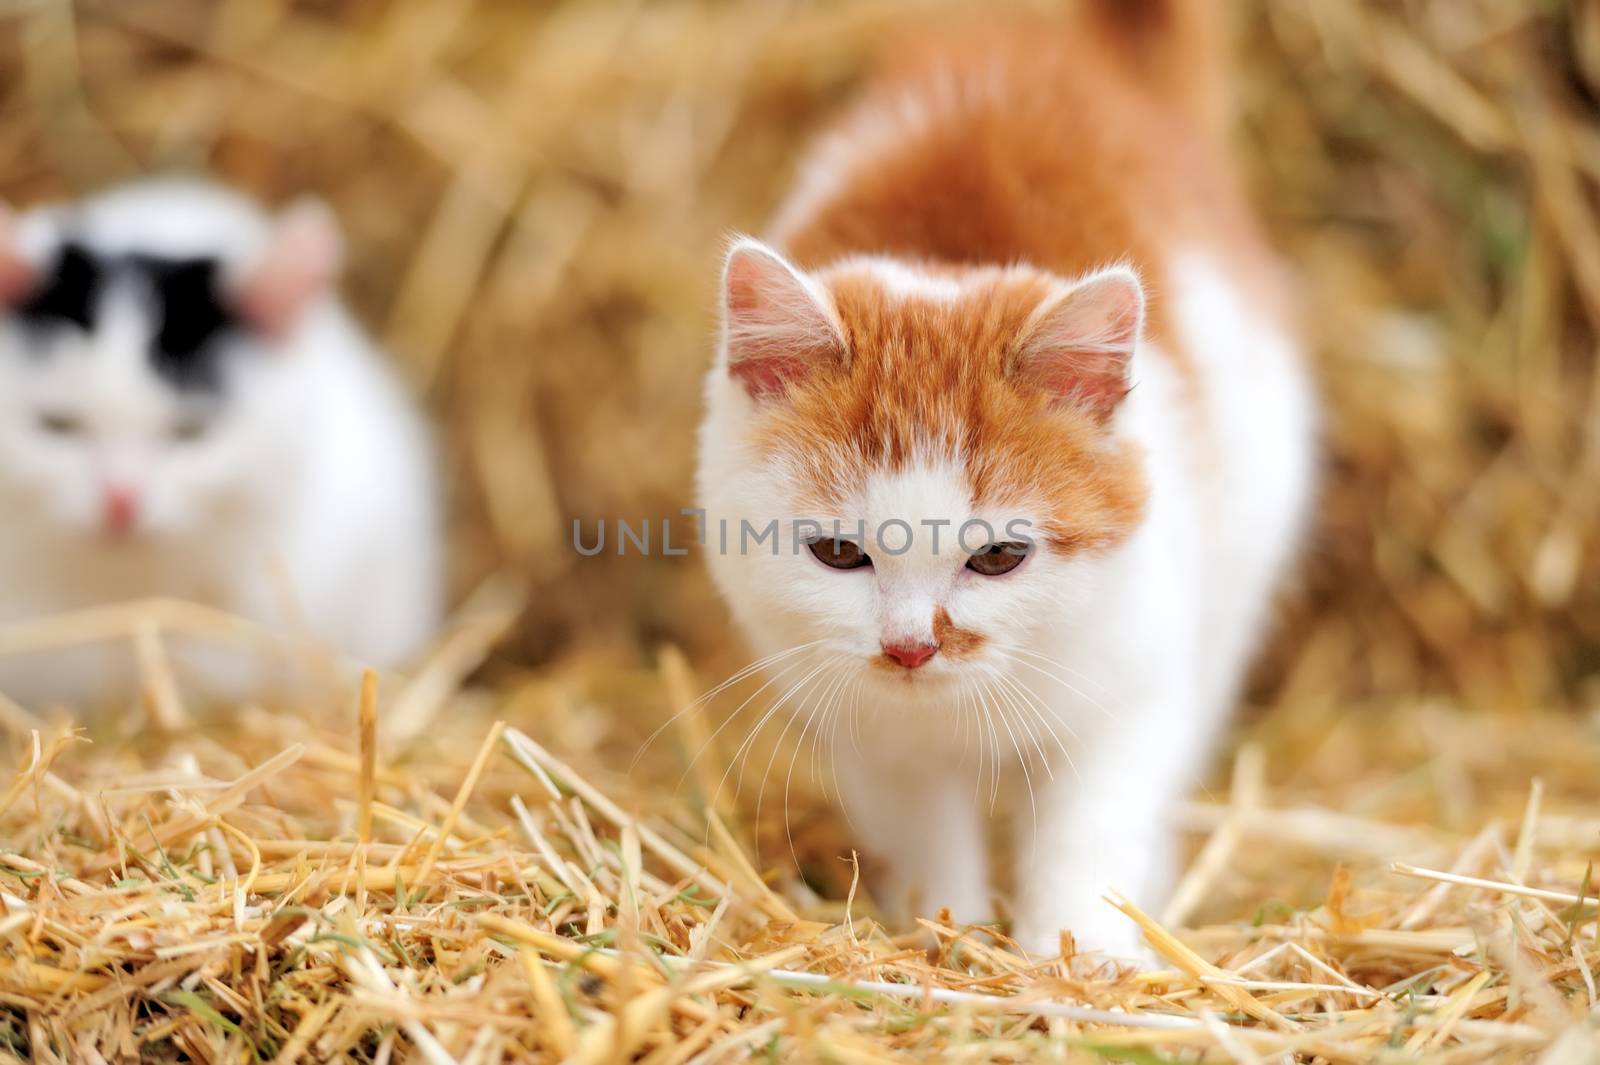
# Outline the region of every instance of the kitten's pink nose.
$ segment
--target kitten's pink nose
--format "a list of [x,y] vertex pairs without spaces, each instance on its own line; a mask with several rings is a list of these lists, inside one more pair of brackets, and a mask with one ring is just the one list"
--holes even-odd
[[138,497],[132,489],[122,485],[109,485],[104,489],[102,510],[104,527],[109,535],[118,536],[127,534],[135,524],[138,514]]
[[909,669],[920,667],[934,656],[937,650],[937,644],[885,644],[881,645],[883,653],[901,665]]

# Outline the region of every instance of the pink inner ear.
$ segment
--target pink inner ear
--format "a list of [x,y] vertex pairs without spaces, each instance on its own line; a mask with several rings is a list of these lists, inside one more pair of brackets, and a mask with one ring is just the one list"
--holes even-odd
[[1083,282],[1042,313],[1026,341],[1022,354],[1024,375],[1040,387],[1065,402],[1081,404],[1102,421],[1110,417],[1129,389],[1129,363],[1138,341],[1143,319],[1143,292],[1136,277],[1126,269],[1114,269]]
[[753,398],[760,399],[782,393],[789,384],[810,374],[822,361],[842,353],[842,343],[830,315],[801,276],[773,252],[751,241],[734,249],[727,262],[724,278],[724,326],[729,372]]
[[28,293],[33,287],[36,280],[36,268],[19,253],[17,246],[17,229],[14,215],[4,204],[0,204],[0,305],[11,306]]
[[8,251],[0,251],[0,305],[9,306],[14,305],[33,288],[36,274],[32,266]]
[[279,221],[264,253],[239,281],[234,292],[241,315],[267,336],[281,339],[292,330],[309,304],[332,286],[342,260],[342,246],[335,221],[327,209],[313,202],[291,206]]

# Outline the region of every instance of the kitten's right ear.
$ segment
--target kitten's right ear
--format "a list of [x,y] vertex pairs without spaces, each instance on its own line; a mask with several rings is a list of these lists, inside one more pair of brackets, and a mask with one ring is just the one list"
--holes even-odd
[[33,287],[37,279],[37,267],[22,254],[19,220],[8,205],[0,200],[0,306],[11,306],[28,293]]
[[843,336],[831,298],[826,291],[767,246],[751,238],[739,238],[730,249],[724,269],[722,291],[722,324],[728,371],[756,401],[782,393],[790,383],[801,380],[827,363],[837,364],[844,356]]
[[289,332],[298,321],[302,312],[317,298],[332,287],[342,265],[344,246],[338,223],[331,210],[319,200],[308,198],[291,203],[273,222],[269,242],[257,259],[247,267],[233,288],[239,311],[254,327],[270,337],[280,338]]

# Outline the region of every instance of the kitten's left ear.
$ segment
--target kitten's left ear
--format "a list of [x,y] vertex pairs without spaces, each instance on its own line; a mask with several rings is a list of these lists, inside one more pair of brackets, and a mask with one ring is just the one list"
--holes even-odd
[[16,215],[6,203],[0,200],[0,307],[11,306],[32,289],[37,279],[37,267],[22,254],[20,227]]
[[741,238],[730,249],[724,270],[722,299],[723,341],[730,375],[740,382],[751,397],[758,400],[781,394],[787,386],[844,357],[844,340],[829,293],[764,244],[749,238]]
[[1109,418],[1130,388],[1130,362],[1143,326],[1144,293],[1136,272],[1124,265],[1105,269],[1082,280],[1054,300],[1042,304],[1024,333],[1021,355],[1021,375],[1063,402],[1081,404],[1102,422]]
[[274,221],[269,242],[256,260],[247,267],[233,289],[240,313],[248,322],[270,337],[280,338],[291,330],[309,304],[332,287],[343,263],[344,243],[335,216],[322,201],[308,198],[291,203]]

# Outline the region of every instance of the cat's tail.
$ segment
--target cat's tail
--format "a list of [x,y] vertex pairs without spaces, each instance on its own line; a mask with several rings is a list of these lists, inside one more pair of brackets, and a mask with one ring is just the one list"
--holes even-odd
[[1219,134],[1227,126],[1231,109],[1225,74],[1227,55],[1227,0],[1089,0],[1078,5],[1090,33],[1101,38],[1138,81],[1185,110],[1208,130]]

